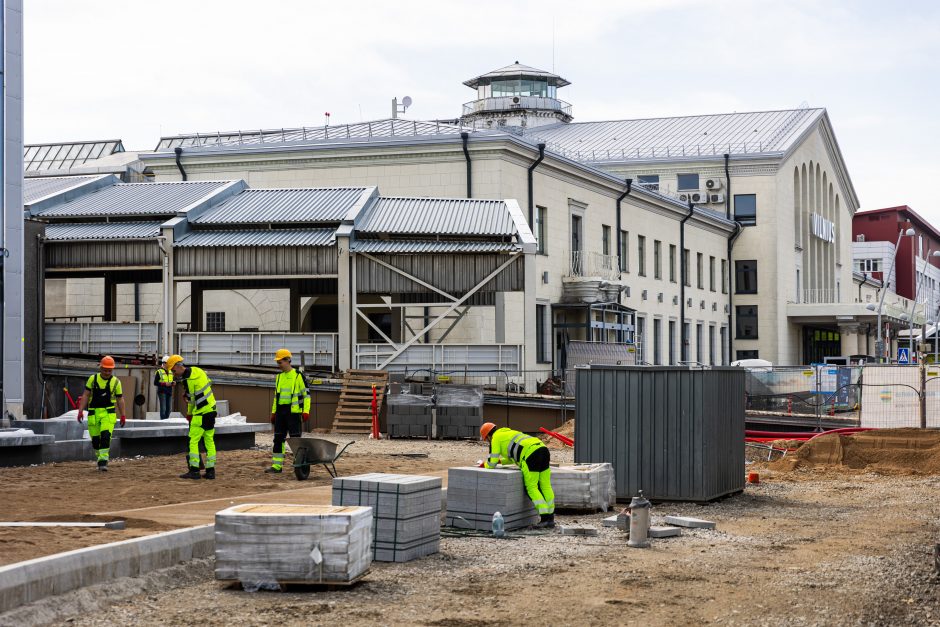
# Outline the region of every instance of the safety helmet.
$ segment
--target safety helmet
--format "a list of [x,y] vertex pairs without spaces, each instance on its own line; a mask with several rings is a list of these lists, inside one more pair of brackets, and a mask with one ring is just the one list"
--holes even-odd
[[480,426],[480,434],[481,440],[485,440],[489,435],[497,426],[491,422],[487,422]]
[[101,360],[99,367],[112,369],[116,367],[115,360],[110,356],[104,356]]
[[183,357],[177,354],[174,354],[169,357],[166,362],[166,368],[171,369],[176,365],[183,362]]
[[166,364],[168,361],[170,357],[169,355],[165,355],[162,357],[161,364]]
[[278,362],[284,359],[291,359],[292,355],[290,351],[286,349],[279,349],[275,355],[275,361]]

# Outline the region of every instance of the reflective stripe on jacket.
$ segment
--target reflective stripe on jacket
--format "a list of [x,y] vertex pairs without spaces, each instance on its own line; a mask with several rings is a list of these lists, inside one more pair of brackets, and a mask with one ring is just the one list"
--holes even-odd
[[117,398],[122,396],[122,389],[120,381],[117,377],[113,375],[107,379],[103,378],[99,372],[90,376],[86,383],[86,390],[90,392],[90,398],[87,408],[92,409],[99,408],[113,410],[115,406]]
[[310,412],[310,398],[303,375],[294,368],[288,371],[279,373],[276,377],[275,384],[275,392],[271,412],[276,413],[278,406],[290,405],[291,413],[301,414]]
[[498,463],[506,465],[511,462],[517,465],[524,460],[535,450],[545,445],[536,437],[507,428],[500,428],[492,431],[490,453],[485,463],[486,468],[495,468]]
[[192,416],[203,415],[216,410],[216,406],[214,395],[211,388],[211,381],[205,372],[201,368],[195,367],[189,367],[184,372],[182,377],[185,381],[186,398],[188,405],[188,414]]

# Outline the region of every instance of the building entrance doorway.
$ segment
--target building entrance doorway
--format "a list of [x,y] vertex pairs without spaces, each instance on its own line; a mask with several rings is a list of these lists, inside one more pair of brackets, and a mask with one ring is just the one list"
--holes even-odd
[[826,357],[841,355],[841,334],[836,330],[814,327],[803,327],[803,364],[823,363]]

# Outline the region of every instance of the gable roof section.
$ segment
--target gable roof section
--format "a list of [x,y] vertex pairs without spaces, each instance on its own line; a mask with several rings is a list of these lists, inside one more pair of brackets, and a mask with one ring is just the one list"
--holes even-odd
[[24,145],[24,172],[29,172],[43,170],[67,170],[97,159],[125,151],[122,141],[118,139],[107,140],[64,143],[30,144]]
[[419,198],[391,197],[380,198],[364,211],[355,226],[357,232],[381,234],[484,236],[512,236],[518,232],[506,201],[494,200],[451,198]]
[[102,188],[66,201],[52,204],[36,211],[35,215],[45,218],[123,217],[138,216],[170,216],[182,211],[231,185],[229,181],[191,181],[193,182],[120,183]]
[[62,193],[81,186],[101,178],[101,175],[89,175],[83,176],[43,177],[25,178],[23,188],[23,199],[24,205],[28,205],[46,197]]

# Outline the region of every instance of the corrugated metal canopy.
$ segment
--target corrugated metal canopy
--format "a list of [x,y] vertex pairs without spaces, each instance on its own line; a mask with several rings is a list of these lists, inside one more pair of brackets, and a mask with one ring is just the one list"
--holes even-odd
[[61,202],[39,211],[37,215],[44,218],[57,217],[83,217],[150,216],[171,216],[218,190],[230,183],[223,181],[194,181],[188,182],[134,183],[122,183],[99,189],[66,202]]
[[30,144],[24,145],[24,171],[69,169],[108,155],[125,151],[121,139],[108,140],[66,143],[38,144]]
[[368,188],[362,187],[335,188],[259,189],[247,189],[216,206],[194,220],[195,224],[257,224],[313,222],[340,222],[348,211],[358,203]]
[[336,230],[328,228],[319,229],[283,229],[261,230],[230,230],[194,231],[189,233],[174,243],[175,247],[187,248],[192,247],[233,247],[306,246],[319,247],[333,245]]
[[353,252],[366,253],[413,254],[442,253],[485,253],[516,252],[521,250],[521,246],[511,242],[453,240],[449,241],[427,240],[359,240],[350,247]]
[[91,240],[119,240],[155,238],[160,235],[161,222],[109,222],[107,223],[53,223],[46,226],[45,231],[46,241]]
[[728,153],[735,155],[786,152],[805,130],[823,115],[825,109],[802,109],[677,117],[561,124],[530,128],[525,135],[530,139],[545,142],[550,150],[576,160],[588,162],[690,158],[701,156],[718,156]]
[[472,236],[485,236],[489,235],[508,236],[517,233],[506,203],[501,200],[393,197],[380,198],[367,209],[356,225],[356,231],[368,233],[410,234]]
[[72,188],[95,179],[101,175],[97,175],[80,176],[46,177],[25,178],[23,189],[23,201],[25,205],[29,204],[47,196],[68,190]]

